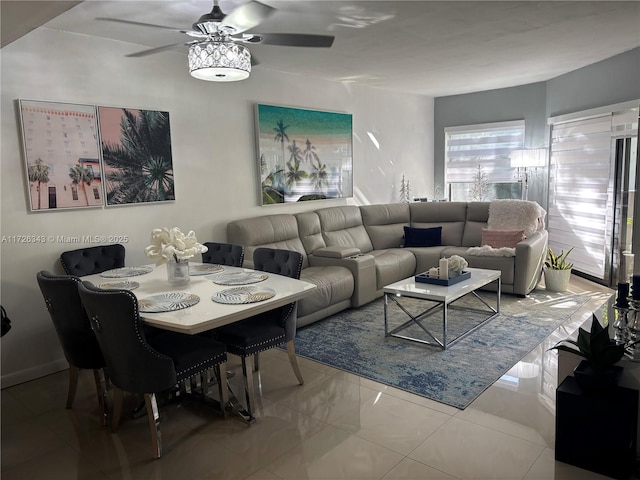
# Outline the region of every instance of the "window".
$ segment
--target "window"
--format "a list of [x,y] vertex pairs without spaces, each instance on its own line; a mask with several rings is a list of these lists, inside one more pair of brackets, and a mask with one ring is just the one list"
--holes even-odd
[[100,199],[99,190],[97,188],[93,188],[94,199],[98,200]]
[[614,243],[627,219],[616,218],[616,196],[621,187],[615,183],[616,171],[622,167],[615,159],[615,138],[637,137],[638,119],[638,107],[621,108],[625,105],[612,106],[551,118],[551,151],[549,179],[549,196],[547,226],[549,233],[549,245],[558,252],[574,247],[570,258],[575,270],[586,274],[606,284],[610,284]]
[[72,199],[75,201],[79,200],[78,199],[78,190],[77,186],[73,185],[72,184],[71,190],[72,188]]
[[524,149],[524,120],[498,123],[452,127],[445,128],[445,180],[450,200],[455,201],[480,200],[489,200],[493,198],[520,198],[521,187],[514,177],[514,170],[511,166],[510,154],[512,150]]

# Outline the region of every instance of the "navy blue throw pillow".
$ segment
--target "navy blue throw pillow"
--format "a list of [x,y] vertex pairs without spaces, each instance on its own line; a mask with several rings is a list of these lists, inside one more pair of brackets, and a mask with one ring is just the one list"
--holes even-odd
[[442,227],[424,228],[417,228],[404,226],[404,247],[420,247],[441,246],[441,241]]

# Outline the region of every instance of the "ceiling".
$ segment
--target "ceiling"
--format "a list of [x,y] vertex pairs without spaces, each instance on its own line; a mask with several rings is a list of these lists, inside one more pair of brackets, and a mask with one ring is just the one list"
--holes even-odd
[[[254,68],[254,75],[259,75],[259,69],[267,69],[392,90],[435,96],[441,96],[508,87],[546,80],[640,46],[640,2],[590,1],[495,2],[477,1],[288,1],[262,0],[279,10],[249,32],[256,33],[303,33],[336,35],[331,49],[320,49],[259,45],[248,47],[261,64]],[[212,1],[117,1],[85,0],[46,23],[43,27],[84,35],[103,37],[129,43],[131,53],[192,39],[179,32],[100,21],[96,17],[108,17],[188,29],[201,14],[211,11]],[[19,17],[5,18],[5,3],[73,4],[77,2],[2,2],[2,28],[6,22],[17,25],[25,22]],[[228,13],[246,0],[219,0],[222,10]],[[155,56],[186,55],[187,47],[180,45]],[[123,58],[123,62],[142,62],[145,58]]]

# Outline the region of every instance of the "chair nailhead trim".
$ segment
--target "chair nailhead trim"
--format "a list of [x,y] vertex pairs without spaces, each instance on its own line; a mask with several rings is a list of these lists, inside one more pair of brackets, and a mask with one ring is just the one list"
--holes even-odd
[[[273,339],[271,339],[246,346],[241,346],[233,344],[228,344],[228,347],[233,348],[237,350],[245,350],[267,344],[272,345],[274,341],[283,340],[276,344],[284,343],[285,339],[285,335],[281,335]],[[259,351],[263,351],[270,348],[270,347],[259,350]]]
[[191,378],[196,375],[197,375],[203,371],[200,367],[212,361],[217,362],[209,366],[214,367],[223,363],[226,361],[226,358],[221,358],[219,359],[212,359],[206,360],[195,365],[185,370],[180,372],[182,374],[196,370],[196,372],[188,375],[183,378],[186,379]]

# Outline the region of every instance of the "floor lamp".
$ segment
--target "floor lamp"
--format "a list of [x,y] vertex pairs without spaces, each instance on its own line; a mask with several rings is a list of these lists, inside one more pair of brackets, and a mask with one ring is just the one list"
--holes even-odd
[[534,149],[514,150],[510,153],[511,166],[513,168],[517,168],[515,175],[516,178],[523,183],[522,198],[524,200],[528,200],[528,196],[529,180],[531,175],[537,175],[537,168],[546,166],[546,156],[547,150],[543,148]]

